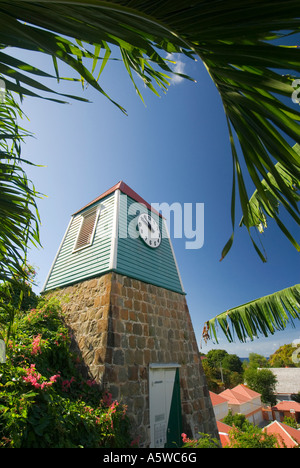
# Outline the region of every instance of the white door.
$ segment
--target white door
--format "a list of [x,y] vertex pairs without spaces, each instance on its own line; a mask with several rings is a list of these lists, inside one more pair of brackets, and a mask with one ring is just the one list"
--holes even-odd
[[176,373],[176,369],[180,366],[167,367],[163,365],[159,368],[157,364],[152,368],[150,364],[149,373],[149,398],[150,420],[151,448],[164,448],[167,441],[167,433],[174,386]]

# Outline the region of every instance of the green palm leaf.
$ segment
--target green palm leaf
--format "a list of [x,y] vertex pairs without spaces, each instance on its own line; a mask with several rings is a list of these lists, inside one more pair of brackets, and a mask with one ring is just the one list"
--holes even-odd
[[257,299],[237,307],[231,309],[218,315],[214,318],[205,323],[203,334],[203,340],[214,339],[218,344],[218,333],[220,328],[230,343],[237,337],[239,341],[244,342],[249,338],[252,340],[261,334],[267,337],[279,330],[283,330],[288,323],[294,323],[294,319],[300,319],[300,284],[293,286],[264,297]]
[[[299,251],[299,245],[292,240],[280,218],[271,207],[264,193],[266,187],[276,203],[284,203],[295,220],[299,218],[299,211],[293,190],[284,174],[289,174],[299,182],[300,166],[300,156],[293,148],[294,143],[300,143],[299,112],[292,103],[293,81],[300,71],[300,50],[296,47],[289,47],[274,45],[282,36],[299,32],[298,0],[275,1],[271,0],[209,0],[188,1],[124,0],[105,1],[95,0],[20,0],[0,1],[0,43],[2,47],[11,46],[42,52],[52,57],[55,71],[53,78],[59,78],[58,60],[62,61],[76,71],[82,81],[86,81],[125,112],[123,107],[107,95],[99,84],[99,79],[104,68],[111,60],[110,44],[120,48],[120,57],[139,95],[143,99],[136,80],[138,75],[155,94],[167,88],[171,71],[164,54],[173,52],[180,53],[192,58],[198,57],[203,61],[220,94],[227,119],[233,156],[233,186],[231,207],[233,232],[222,253],[222,259],[228,252],[234,240],[236,199],[238,193],[243,216],[243,221],[250,233],[252,213],[237,145],[238,141],[249,173],[257,191],[280,228]],[[19,62],[2,52],[0,56],[0,74],[5,79],[7,88],[22,95],[47,97],[51,89],[40,84],[38,78],[45,77],[45,73],[36,67]],[[88,58],[92,60],[91,71],[83,63]],[[59,101],[70,96],[53,96],[49,98]],[[254,246],[264,261],[263,256],[251,237]],[[293,139],[293,144],[288,143],[288,139]],[[273,181],[267,174],[272,173]],[[100,61],[100,71],[96,65]]]
[[[266,179],[260,180],[259,189],[254,192],[249,201],[248,207],[247,218],[243,217],[240,222],[240,226],[245,225],[248,229],[255,227],[261,234],[267,227],[267,219],[268,217],[276,220],[278,225],[284,232],[296,249],[300,251],[300,246],[291,234],[280,221],[279,216],[280,212],[279,208],[282,208],[300,225],[300,218],[297,206],[300,200],[299,189],[300,191],[300,180],[287,170],[280,162],[275,165],[276,171],[274,175],[270,172],[266,174]],[[293,205],[281,195],[278,183],[281,184],[284,179],[286,186],[291,190],[291,195],[294,199]],[[300,156],[300,145],[296,144],[293,148]],[[281,176],[277,184],[278,174]]]
[[11,282],[17,278],[25,278],[24,262],[29,244],[39,245],[39,217],[35,200],[38,195],[34,187],[28,179],[20,163],[29,163],[21,158],[21,145],[23,141],[29,134],[17,125],[17,117],[22,115],[21,109],[8,92],[5,101],[0,104],[0,114],[2,118],[0,122],[0,282]]
[[[277,45],[284,36],[296,34],[300,31],[299,0],[242,0],[200,0],[196,1],[163,0],[114,0],[110,1],[92,0],[5,0],[0,2],[0,78],[5,80],[6,88],[21,95],[37,96],[61,102],[74,98],[84,100],[80,96],[63,95],[40,83],[43,78],[60,80],[59,61],[63,62],[76,72],[76,78],[71,77],[67,79],[85,81],[125,112],[124,108],[99,85],[103,69],[112,61],[110,45],[120,49],[119,59],[123,63],[141,99],[137,76],[156,94],[166,90],[171,72],[165,53],[181,53],[192,59],[200,58],[220,93],[228,125],[233,165],[233,177],[231,211],[232,233],[222,252],[223,259],[229,251],[234,241],[236,202],[239,196],[244,225],[248,228],[254,247],[264,262],[265,257],[251,237],[250,228],[255,217],[245,181],[245,172],[248,172],[267,214],[272,216],[284,234],[299,252],[299,245],[290,234],[275,208],[276,204],[282,204],[295,221],[299,223],[299,210],[294,188],[290,183],[291,176],[298,185],[300,172],[300,157],[293,145],[300,144],[300,113],[292,102],[293,84],[300,72],[300,51],[295,41],[295,47]],[[10,46],[48,54],[55,68],[53,75],[47,74],[35,66],[15,59],[8,54]],[[242,158],[246,164],[246,170],[242,168]]]

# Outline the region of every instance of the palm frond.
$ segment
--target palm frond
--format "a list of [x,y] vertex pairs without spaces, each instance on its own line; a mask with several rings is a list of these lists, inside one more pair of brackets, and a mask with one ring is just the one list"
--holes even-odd
[[[200,57],[220,94],[228,124],[233,164],[233,178],[231,211],[232,233],[222,252],[223,259],[234,243],[236,200],[239,195],[244,224],[248,230],[254,246],[264,262],[265,258],[250,234],[251,210],[245,175],[248,171],[258,193],[272,214],[276,222],[286,236],[292,240],[285,226],[272,207],[277,203],[284,204],[298,222],[299,210],[294,191],[286,177],[287,173],[299,182],[300,176],[300,156],[294,148],[295,143],[300,145],[300,114],[291,98],[294,91],[293,83],[300,71],[300,49],[296,41],[294,47],[277,44],[287,36],[292,36],[300,32],[299,0],[242,0],[200,0],[196,1],[163,0],[114,0],[110,1],[92,0],[0,0],[0,43],[3,47],[12,46],[42,52],[52,57],[55,72],[52,78],[59,78],[58,62],[62,61],[75,71],[80,80],[86,81],[125,112],[124,108],[109,96],[99,83],[102,71],[111,61],[110,44],[120,49],[120,57],[139,95],[143,99],[135,77],[140,77],[148,88],[157,94],[167,88],[171,70],[164,54],[177,52],[191,58]],[[49,94],[51,90],[39,84],[38,78],[43,76],[43,72],[34,66],[27,66],[12,60],[4,50],[0,58],[0,75],[5,79],[7,88],[20,94],[33,96],[42,95],[58,101],[65,96]],[[267,200],[265,187],[274,196],[274,204]],[[86,64],[86,58],[92,61],[91,71]],[[295,248],[299,251],[299,245],[293,241]],[[243,170],[242,157],[247,165]]]
[[222,330],[229,342],[233,342],[236,337],[240,342],[245,342],[249,339],[252,340],[262,335],[266,337],[273,334],[277,331],[285,329],[288,323],[294,324],[294,320],[300,319],[300,284],[296,285],[228,310],[218,315],[214,318],[205,323],[203,334],[203,340],[214,339],[218,344],[218,331]]
[[0,103],[0,114],[2,118],[0,122],[0,282],[13,282],[16,277],[24,279],[27,275],[24,266],[24,262],[29,244],[39,245],[39,216],[35,200],[38,195],[32,183],[28,179],[24,170],[20,165],[27,162],[21,158],[21,144],[30,134],[18,126],[17,117],[23,113],[18,105],[8,92],[4,101]]
[[[296,208],[300,200],[299,189],[300,191],[300,180],[284,168],[280,162],[275,165],[276,170],[275,177],[269,172],[267,175],[268,182],[266,179],[261,180],[261,185],[260,190],[255,191],[249,200],[247,223],[244,216],[240,222],[240,226],[244,225],[248,228],[255,227],[260,234],[268,227],[267,218],[276,219],[280,228],[285,230],[286,235],[297,250],[300,250],[300,246],[289,231],[286,229],[280,221],[280,208],[282,208],[300,225],[300,217]],[[284,179],[286,185],[290,190],[295,202],[293,206],[281,195],[279,186],[275,178],[277,174],[280,174],[281,178]],[[300,145],[296,144],[293,149],[300,155]],[[282,183],[280,179],[278,183]]]
[[[153,40],[155,36],[149,34],[150,28],[148,24],[147,33],[136,30],[136,26],[139,22],[137,15],[133,18],[126,7],[119,8],[111,3],[98,1],[94,2],[59,2],[30,2],[18,1],[16,2],[0,2],[0,27],[3,22],[0,43],[5,45],[24,48],[28,50],[42,52],[53,57],[56,77],[61,79],[58,69],[57,59],[62,61],[75,71],[80,76],[79,80],[85,81],[116,105],[122,112],[126,113],[125,109],[108,95],[99,84],[98,80],[104,68],[111,59],[109,44],[116,46],[120,49],[122,60],[137,90],[137,85],[132,76],[132,71],[143,80],[144,84],[157,94],[153,82],[158,85],[160,89],[166,90],[169,83],[169,78],[166,72],[172,73],[166,60],[159,55],[155,48],[157,44]],[[4,61],[4,67],[0,68],[0,72],[6,80],[7,88],[24,95],[37,96],[31,88],[24,88],[24,83],[34,88],[41,89],[20,72],[21,67],[16,62],[12,65]],[[27,73],[37,73],[42,76],[44,72],[30,65],[26,70]],[[92,69],[94,74],[83,64],[83,59],[93,59]],[[182,48],[170,44],[165,47],[171,52],[182,52]],[[61,95],[68,98],[85,100],[79,96]],[[97,78],[93,75],[97,72],[96,66],[99,61],[101,65]],[[153,62],[164,71],[159,71],[153,67]],[[52,90],[43,88],[43,91],[56,93]],[[10,78],[18,80],[15,86]],[[66,36],[71,37],[73,41],[68,40]],[[55,97],[47,98],[57,101]]]

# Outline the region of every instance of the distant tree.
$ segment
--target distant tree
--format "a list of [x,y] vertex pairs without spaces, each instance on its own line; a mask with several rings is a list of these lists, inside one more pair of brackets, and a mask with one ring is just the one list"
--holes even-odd
[[270,367],[269,363],[267,358],[263,356],[256,353],[250,353],[249,356],[249,362],[247,366],[247,367],[256,368],[266,368]]
[[212,368],[220,368],[221,365],[223,369],[233,372],[242,373],[243,369],[242,362],[237,355],[233,354],[229,354],[226,350],[216,349],[208,352],[207,355],[207,359],[208,365]]
[[240,384],[241,384],[244,382],[243,373],[234,372],[228,371],[224,370],[225,375],[228,374],[228,382],[227,388],[233,388]]
[[275,386],[277,381],[276,377],[271,371],[267,369],[261,369],[261,370],[250,368],[245,371],[244,377],[246,381],[249,388],[261,394],[261,401],[272,406],[276,404],[275,390]]
[[240,374],[244,371],[243,370],[242,362],[237,355],[233,354],[229,354],[223,358],[222,363],[223,368],[228,370],[232,372],[236,372]]
[[250,424],[245,430],[235,427],[229,432],[229,436],[230,442],[229,448],[280,448],[278,441],[275,435],[269,435],[263,432],[258,426],[254,426]]
[[274,354],[270,356],[270,360],[269,360],[271,367],[299,367],[299,364],[294,363],[292,359],[292,356],[295,350],[295,349],[292,344],[286,344],[282,346],[274,353]]
[[208,352],[205,360],[202,361],[203,367],[207,380],[209,390],[218,393],[226,388],[232,388],[243,382],[243,367],[241,362],[237,355],[232,355],[224,350],[216,349]]
[[227,356],[228,356],[228,352],[224,350],[218,349],[213,349],[207,353],[207,361],[208,363],[211,368],[219,368],[222,363],[224,358]]
[[202,361],[202,364],[205,375],[207,384],[209,391],[216,393],[219,393],[221,390],[221,381],[219,380],[215,369],[209,366],[207,359],[206,359]]

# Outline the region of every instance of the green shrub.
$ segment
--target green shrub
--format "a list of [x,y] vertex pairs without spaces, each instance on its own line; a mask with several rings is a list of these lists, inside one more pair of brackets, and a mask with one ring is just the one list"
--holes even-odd
[[126,447],[130,445],[129,425],[125,406],[116,401],[112,402],[110,394],[102,394],[94,381],[84,379],[79,371],[79,356],[70,353],[70,336],[62,316],[58,303],[52,301],[41,303],[38,308],[24,314],[19,318],[17,331],[13,341],[8,344],[8,358],[5,364],[0,364],[0,447],[17,448],[71,448]]
[[233,427],[234,426],[246,432],[249,427],[250,426],[254,426],[245,418],[247,417],[243,414],[238,413],[233,415],[231,410],[230,410],[227,415],[222,421],[229,426]]
[[182,448],[221,448],[221,445],[219,441],[208,434],[203,433],[199,433],[200,438],[196,439],[189,439],[185,433],[181,434],[182,438],[183,444]]
[[227,448],[265,448],[280,448],[279,442],[275,434],[269,434],[265,433],[262,429],[257,426],[249,425],[246,430],[241,428],[233,427],[229,434],[230,443]]

